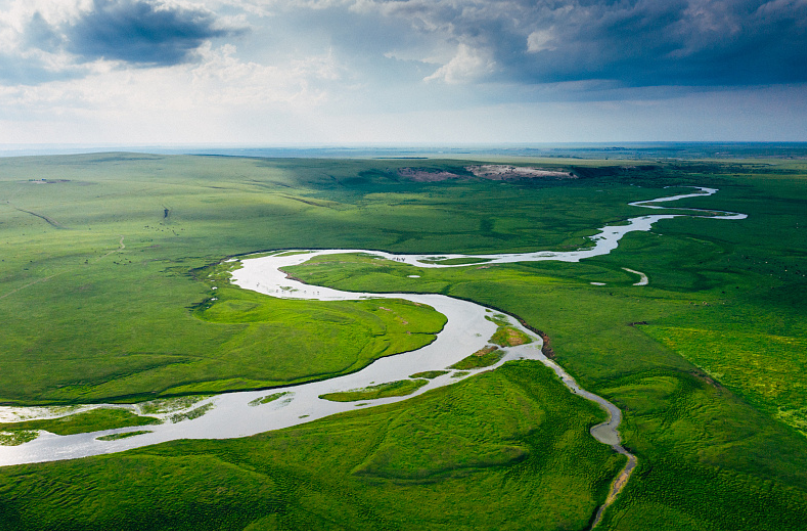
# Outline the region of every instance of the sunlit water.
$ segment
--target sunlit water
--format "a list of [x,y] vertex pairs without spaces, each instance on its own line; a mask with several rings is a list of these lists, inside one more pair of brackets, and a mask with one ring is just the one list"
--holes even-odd
[[[434,342],[418,350],[379,359],[356,373],[323,381],[261,391],[228,393],[204,399],[182,410],[166,412],[156,415],[163,420],[161,424],[58,437],[44,431],[34,440],[18,446],[0,446],[0,466],[76,458],[117,452],[178,439],[221,439],[242,437],[301,424],[342,412],[401,401],[439,387],[455,383],[478,372],[490,370],[510,360],[523,359],[537,360],[552,368],[571,391],[599,404],[609,413],[609,421],[591,429],[595,438],[623,453],[617,429],[621,420],[621,412],[611,403],[582,389],[561,367],[541,354],[541,338],[509,316],[502,316],[534,340],[531,344],[505,348],[506,355],[494,366],[470,371],[464,376],[448,367],[486,346],[498,326],[487,318],[501,313],[477,304],[440,295],[382,294],[348,292],[305,284],[289,278],[279,269],[304,263],[315,256],[351,253],[365,253],[419,267],[469,267],[465,265],[440,264],[441,261],[462,258],[486,259],[485,264],[494,264],[549,260],[573,262],[610,253],[626,233],[650,230],[655,222],[680,216],[676,213],[632,218],[625,225],[603,227],[598,235],[592,236],[593,246],[570,252],[542,252],[484,255],[405,255],[356,249],[307,251],[290,255],[286,252],[242,260],[243,267],[233,273],[231,281],[237,286],[280,298],[329,301],[403,299],[430,306],[447,317],[447,323]],[[318,398],[322,394],[356,389],[406,379],[413,373],[448,369],[448,374],[438,377],[408,396],[353,402],[334,402]],[[0,420],[7,422],[27,418],[52,418],[66,413],[47,408],[7,408],[0,408]],[[631,203],[633,206],[660,209],[659,203],[715,194],[715,189],[699,188],[697,192]],[[689,209],[686,215],[728,220],[744,219],[744,214]],[[98,440],[103,436],[145,430],[150,432],[114,441]],[[255,400],[275,393],[286,393],[281,399],[255,406]],[[195,418],[176,417],[177,413],[192,411],[198,408],[205,413]],[[126,407],[139,414],[140,406],[131,405]]]

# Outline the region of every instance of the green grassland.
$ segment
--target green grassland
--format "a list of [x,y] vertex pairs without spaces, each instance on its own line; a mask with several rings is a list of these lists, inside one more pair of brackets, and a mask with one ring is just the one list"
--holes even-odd
[[[742,388],[718,382],[687,362],[688,351],[677,353],[664,344],[653,341],[637,323],[676,318],[709,326],[702,318],[705,311],[724,309],[721,291],[664,292],[651,286],[634,288],[628,274],[579,263],[579,278],[570,276],[574,266],[548,263],[500,266],[487,269],[419,270],[425,286],[446,286],[445,293],[471,299],[515,313],[548,333],[559,362],[571,370],[584,386],[616,403],[626,413],[622,439],[641,462],[626,492],[606,514],[603,528],[634,529],[669,526],[670,518],[688,522],[680,528],[737,529],[750,522],[755,529],[799,529],[803,522],[807,479],[807,442],[781,414],[768,415],[743,398]],[[802,374],[749,373],[746,361],[738,352],[731,369],[736,379],[772,382],[796,394]],[[330,268],[343,284],[351,284],[362,275],[361,258],[349,267],[342,255],[340,267],[309,266],[314,278]],[[367,273],[373,289],[384,289],[384,275],[375,264]],[[393,271],[385,281],[395,291],[408,279],[394,270],[403,266],[387,264]],[[700,484],[697,489],[678,486],[681,477],[691,477]],[[595,290],[587,284],[592,277],[607,280],[609,285]],[[766,341],[764,322],[757,322],[759,341]],[[776,358],[759,358],[770,367],[779,366]],[[710,345],[700,344],[702,355],[707,356]],[[747,332],[755,324],[746,321]]]
[[[85,156],[6,159],[0,161],[0,317],[5,327],[0,339],[0,401],[28,404],[148,399],[153,396],[262,387],[338,374],[360,367],[372,358],[415,346],[381,328],[396,324],[363,304],[333,304],[326,313],[303,303],[264,301],[265,323],[234,322],[225,310],[255,303],[249,294],[219,291],[219,303],[205,314],[188,311],[213,297],[212,284],[196,274],[225,257],[265,249],[291,247],[362,247],[435,252],[449,245],[475,250],[523,250],[541,245],[570,248],[580,245],[602,219],[614,219],[626,212],[625,202],[637,196],[625,185],[594,199],[602,210],[599,217],[574,205],[590,194],[584,189],[535,188],[532,202],[518,206],[519,188],[492,182],[416,183],[403,181],[395,171],[403,162],[341,161],[272,161],[222,158],[107,154]],[[302,355],[309,360],[304,371],[273,370],[276,361]],[[321,364],[315,353],[331,352],[338,358]],[[294,315],[295,329],[278,325]],[[424,334],[440,327],[422,328]],[[354,324],[346,334],[346,321]],[[429,339],[421,334],[418,345]],[[455,162],[437,163],[448,168]]]
[[[783,169],[784,175],[700,175],[701,183],[722,188],[717,197],[689,199],[681,205],[748,212],[748,220],[677,219],[663,222],[652,232],[629,235],[616,253],[579,264],[539,263],[439,270],[407,267],[391,262],[366,266],[360,256],[328,267],[326,258],[305,266],[314,282],[343,288],[382,291],[434,291],[473,300],[513,313],[548,334],[558,360],[589,389],[615,402],[626,413],[623,434],[627,446],[639,457],[640,465],[626,492],[606,514],[603,528],[622,529],[668,528],[672,520],[683,529],[799,529],[803,525],[807,479],[807,441],[804,437],[804,379],[807,284],[802,259],[807,249],[803,231],[792,230],[807,224],[807,178]],[[628,267],[649,274],[650,286],[633,287],[633,277],[619,268]],[[607,286],[593,287],[591,281],[605,282]],[[407,279],[413,272],[422,278]]]
[[[415,164],[461,173],[463,161],[324,161],[101,155],[0,160],[0,267],[0,400],[34,403],[225,390],[278,379],[352,370],[384,352],[374,342],[405,350],[405,331],[391,312],[365,307],[278,302],[230,287],[212,266],[228,255],[280,248],[374,248],[398,252],[479,253],[578,248],[601,225],[651,213],[626,203],[684,191],[663,186],[702,185],[721,189],[715,197],[687,199],[672,206],[740,211],[750,216],[739,221],[681,218],[661,222],[650,232],[629,234],[613,254],[575,264],[548,262],[441,269],[419,268],[358,256],[320,257],[289,272],[308,283],[364,291],[445,293],[507,311],[548,335],[557,360],[588,389],[614,402],[624,411],[623,440],[640,462],[624,492],[608,510],[599,529],[803,529],[807,516],[807,449],[804,375],[807,328],[807,168],[800,162],[585,163],[574,167],[580,179],[495,182],[467,179],[418,184],[399,177],[395,169]],[[547,369],[534,362],[518,362],[397,404],[364,410],[245,440],[180,442],[87,460],[0,469],[1,529],[59,528],[102,529],[112,521],[120,528],[217,528],[584,529],[624,459],[587,436],[598,411],[565,391]],[[306,372],[271,368],[299,342],[312,350]],[[395,313],[416,312],[423,341],[443,324],[422,309],[401,303]],[[347,351],[318,360],[317,342],[339,345],[358,342],[370,352]],[[275,350],[249,350],[250,339],[277,325]],[[367,332],[343,341],[333,315]],[[622,266],[648,274],[651,284],[640,288]],[[28,178],[70,179],[70,183],[30,184]]]
[[[30,161],[3,161],[0,201],[0,238],[4,250],[0,267],[0,315],[5,327],[0,342],[0,400],[25,404],[145,399],[162,395],[264,387],[333,376],[356,370],[378,357],[426,345],[442,327],[442,317],[408,303],[389,301],[392,312],[379,311],[377,303],[336,303],[327,307],[261,297],[228,287],[220,272],[207,266],[231,254],[290,244],[291,240],[272,241],[267,235],[289,233],[276,220],[296,217],[302,222],[307,205],[264,191],[260,182],[242,194],[226,177],[212,178],[209,173],[228,174],[240,168],[216,167],[217,159],[196,159],[192,162],[124,156]],[[26,177],[68,179],[50,184],[32,184]],[[17,209],[43,213],[58,226]],[[255,173],[278,176],[250,163]],[[215,295],[219,303],[198,310]],[[218,278],[219,292],[210,290]],[[167,215],[162,205],[173,205]]]
[[0,469],[0,529],[193,529],[466,529],[584,529],[624,459],[587,436],[587,428],[603,419],[603,413],[593,405],[566,392],[550,370],[536,363],[520,362],[401,403],[339,415],[302,426],[245,439],[222,441],[179,441],[117,455]]

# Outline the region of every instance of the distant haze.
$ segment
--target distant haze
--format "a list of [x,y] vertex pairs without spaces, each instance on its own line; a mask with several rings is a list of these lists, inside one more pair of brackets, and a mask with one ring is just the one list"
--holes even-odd
[[0,144],[189,145],[193,144],[272,145],[424,144],[685,141],[807,141],[807,3],[803,0],[627,0],[512,0],[504,2],[465,0],[0,0]]

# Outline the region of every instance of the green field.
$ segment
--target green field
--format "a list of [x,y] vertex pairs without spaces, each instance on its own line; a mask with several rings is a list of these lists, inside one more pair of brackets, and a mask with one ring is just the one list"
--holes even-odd
[[[111,154],[0,160],[0,320],[0,401],[23,404],[125,400],[271,386],[351,372],[379,357],[427,344],[444,323],[435,312],[403,302],[360,303],[317,303],[271,299],[231,287],[220,261],[229,256],[270,249],[359,248],[418,253],[485,253],[576,249],[605,224],[652,213],[626,203],[685,191],[664,186],[701,185],[721,189],[714,197],[689,199],[670,205],[748,213],[745,221],[681,218],[660,222],[651,232],[629,234],[612,254],[576,264],[546,262],[439,269],[418,268],[362,256],[323,256],[288,271],[308,283],[362,291],[444,293],[512,313],[548,336],[556,359],[586,388],[617,404],[623,411],[622,439],[640,465],[597,529],[803,529],[807,516],[807,235],[807,164],[787,161],[627,163],[544,161],[541,167],[574,168],[580,179],[498,182],[471,179],[415,183],[399,176],[396,168],[414,165],[461,172],[463,161],[277,160]],[[106,457],[0,469],[0,529],[106,529],[112,524],[121,529],[584,529],[625,459],[592,440],[586,430],[603,419],[598,409],[566,392],[551,372],[536,362],[518,362],[393,405],[371,408],[248,439],[170,443]],[[623,266],[647,274],[651,283],[641,288]],[[68,182],[31,183],[42,178]]]
[[[0,339],[0,401],[27,404],[149,399],[157,396],[258,388],[330,377],[357,370],[379,357],[417,348],[432,341],[445,322],[442,316],[406,302],[385,301],[392,311],[380,311],[377,303],[363,302],[321,305],[271,299],[228,287],[226,268],[215,265],[227,256],[269,247],[290,245],[296,235],[325,232],[309,230],[305,205],[283,193],[265,193],[264,188],[283,176],[282,170],[269,171],[251,161],[232,164],[208,158],[187,159],[102,156],[91,158],[3,160],[0,187],[0,238],[4,251],[0,267],[0,317],[5,327]],[[33,185],[31,178],[57,178],[67,181]],[[246,165],[253,173],[229,177]],[[273,235],[285,233],[292,238],[280,242]],[[47,217],[50,223],[21,209]],[[298,221],[307,227],[291,229]],[[215,295],[219,304],[208,304]]]
[[624,459],[584,434],[604,416],[596,407],[566,392],[548,368],[530,363],[520,363],[396,404],[339,415],[299,427],[245,439],[222,441],[180,441],[114,455],[46,464],[0,468],[0,529],[369,529],[557,529],[559,524],[572,529],[583,529]]

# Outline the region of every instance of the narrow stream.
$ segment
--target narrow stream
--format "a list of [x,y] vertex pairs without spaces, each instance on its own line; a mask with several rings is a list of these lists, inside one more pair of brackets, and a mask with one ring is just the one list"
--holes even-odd
[[[357,249],[284,252],[241,260],[243,267],[233,273],[231,282],[243,288],[280,298],[329,301],[368,300],[403,299],[430,306],[447,317],[447,324],[434,342],[420,349],[380,359],[355,373],[323,381],[261,391],[227,393],[202,399],[193,403],[167,400],[150,404],[116,406],[100,405],[75,408],[28,408],[0,407],[0,422],[13,422],[25,419],[54,418],[97,407],[121,407],[160,418],[163,424],[109,430],[61,437],[41,430],[33,441],[14,446],[0,446],[0,466],[69,459],[117,452],[179,439],[221,439],[243,437],[305,423],[341,412],[400,401],[461,380],[479,372],[493,369],[510,360],[523,359],[537,360],[554,370],[570,391],[600,405],[609,415],[609,420],[591,428],[592,437],[628,458],[627,464],[615,480],[607,500],[597,511],[591,528],[598,524],[605,509],[611,504],[627,482],[637,459],[622,446],[618,430],[622,417],[621,411],[608,401],[581,388],[563,368],[543,355],[541,338],[520,324],[517,319],[477,304],[441,295],[383,294],[349,292],[305,284],[287,277],[281,268],[302,264],[316,256],[352,253],[362,253],[419,267],[466,267],[493,264],[551,260],[569,262],[607,254],[616,249],[621,238],[630,232],[650,230],[656,221],[683,216],[728,220],[746,219],[744,214],[708,210],[685,209],[689,214],[651,215],[629,219],[625,225],[603,227],[600,233],[591,237],[594,246],[571,252],[541,252],[483,255],[406,255]],[[489,367],[468,371],[453,370],[450,366],[488,345],[498,326],[490,318],[495,316],[530,337],[533,343],[504,348],[505,354],[499,362]],[[349,402],[335,402],[318,398],[323,394],[364,388],[369,386],[408,379],[417,372],[447,371],[408,396]],[[696,192],[629,203],[633,206],[654,209],[670,209],[659,204],[688,198],[711,196],[717,189],[698,187]],[[469,264],[444,263],[456,259],[484,260]],[[127,433],[134,436],[113,440],[100,439]],[[262,403],[262,399],[282,393],[279,399]],[[636,286],[647,284],[645,276]]]

